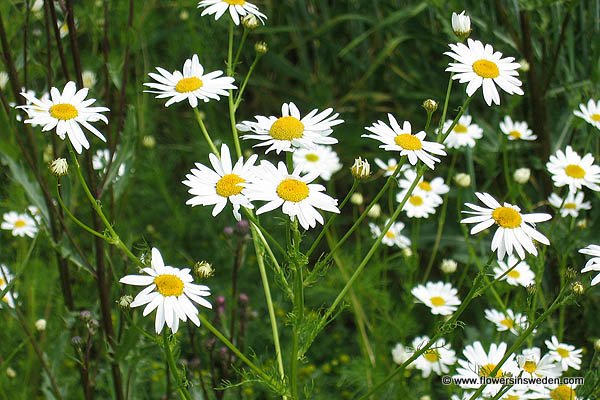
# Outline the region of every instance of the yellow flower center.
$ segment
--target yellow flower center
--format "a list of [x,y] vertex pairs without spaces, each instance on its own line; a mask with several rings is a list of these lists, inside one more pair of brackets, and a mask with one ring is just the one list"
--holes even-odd
[[185,93],[192,92],[199,89],[203,86],[203,81],[195,76],[191,77],[183,78],[179,80],[175,87],[175,90],[180,93]]
[[276,191],[277,195],[282,199],[288,201],[295,202],[299,202],[307,198],[309,194],[309,189],[307,184],[299,180],[290,178],[284,180],[277,186]]
[[563,207],[563,208],[568,209],[576,209],[577,207],[576,203],[568,202],[570,203],[565,203]]
[[559,347],[558,347],[556,351],[562,358],[568,358],[570,354],[570,352],[566,349]]
[[512,130],[514,131],[510,131],[508,135],[513,138],[516,139],[520,139],[522,135],[521,132],[520,132],[516,130]]
[[394,142],[405,150],[421,150],[422,146],[421,140],[415,136],[407,133],[398,135],[394,138]]
[[520,276],[521,274],[516,270],[514,269],[507,273],[507,276],[512,278],[514,279],[518,279]]
[[509,395],[506,397],[504,397],[504,400],[520,400],[520,397],[517,395]]
[[561,385],[551,391],[550,392],[550,398],[553,400],[575,400],[576,398],[576,394],[574,390],[569,387],[565,385]]
[[14,227],[17,228],[22,228],[26,226],[26,222],[23,220],[18,220],[14,223]]
[[77,117],[79,113],[76,107],[71,104],[65,103],[60,103],[54,105],[50,107],[49,112],[52,117],[61,120],[69,120]]
[[397,166],[398,165],[390,165],[387,167],[387,171],[394,172],[396,170]]
[[230,5],[244,5],[246,1],[244,0],[221,0]]
[[4,286],[6,282],[5,281],[1,276],[0,279],[0,287],[3,287]]
[[310,162],[317,162],[319,160],[319,156],[318,155],[313,153],[308,153],[310,154],[306,154],[305,159]]
[[416,206],[420,206],[424,203],[423,198],[417,195],[414,195],[409,198],[409,202],[413,205]]
[[529,360],[525,362],[522,368],[523,368],[523,370],[530,374],[532,374],[537,370],[537,366],[536,362]]
[[294,117],[290,116],[286,116],[280,118],[276,121],[272,125],[269,132],[270,136],[277,140],[285,140],[290,141],[294,139],[302,138],[304,131],[304,125],[301,121]]
[[512,208],[508,207],[497,207],[492,213],[492,217],[498,225],[502,227],[511,229],[519,227],[521,225],[522,219],[521,214]]
[[468,127],[462,124],[458,124],[453,128],[454,132],[460,134],[464,134],[468,132]]
[[593,121],[600,122],[600,114],[596,113],[597,114],[592,114],[590,117]]
[[436,350],[427,350],[423,355],[424,358],[428,361],[432,363],[438,362],[440,359],[439,352]]
[[508,328],[509,329],[513,329],[514,327],[514,321],[511,319],[507,318],[500,321],[500,324]]
[[430,298],[430,301],[432,305],[438,307],[442,306],[446,304],[446,302],[442,297],[438,296],[435,296]]
[[162,295],[166,297],[171,296],[179,296],[183,294],[184,284],[180,278],[175,275],[169,274],[163,274],[158,276],[154,279],[154,283],[156,284],[158,292]]
[[386,231],[385,237],[390,238],[388,239],[392,239],[396,237],[396,236],[392,231],[388,231],[387,233]]
[[586,175],[586,171],[581,167],[578,165],[572,164],[570,164],[565,167],[565,172],[567,176],[578,179],[582,179]]
[[243,178],[238,175],[234,174],[228,174],[220,178],[216,185],[216,193],[223,197],[227,197],[240,194],[244,188],[238,184],[246,182]]
[[[479,372],[479,376],[486,377],[490,377],[492,371],[496,368],[496,364],[491,364],[491,363],[480,367]],[[500,368],[496,373],[494,377],[498,378],[502,376],[502,371]]]
[[432,190],[431,184],[430,183],[426,181],[421,181],[418,186],[421,190],[425,191],[429,191],[428,192]]
[[491,79],[499,77],[499,70],[497,64],[491,61],[485,59],[481,59],[476,61],[472,65],[473,71],[478,75],[483,78],[491,78]]

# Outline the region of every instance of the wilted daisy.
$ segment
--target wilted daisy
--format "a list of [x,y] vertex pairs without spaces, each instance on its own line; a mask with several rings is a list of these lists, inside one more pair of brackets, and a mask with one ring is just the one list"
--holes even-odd
[[521,260],[513,255],[510,255],[506,262],[499,260],[497,261],[498,265],[494,269],[495,278],[498,279],[502,276],[501,280],[506,280],[507,283],[513,286],[520,286],[527,287],[534,283],[535,275],[531,270],[529,265],[525,261]]
[[189,268],[181,269],[165,265],[162,257],[158,249],[152,248],[151,268],[142,268],[147,275],[129,275],[121,278],[119,282],[130,285],[141,286],[147,286],[135,298],[131,304],[131,308],[146,305],[143,311],[143,317],[156,309],[155,330],[159,335],[166,323],[173,333],[177,332],[179,325],[179,320],[186,322],[188,318],[197,326],[201,326],[197,315],[198,311],[192,301],[207,308],[211,309],[212,305],[202,297],[210,296],[210,290],[207,286],[194,284]]
[[[446,344],[446,340],[442,338],[435,341],[431,347],[418,357],[413,363],[415,368],[422,371],[422,377],[426,378],[430,376],[432,371],[437,375],[447,374],[449,370],[448,366],[452,365],[456,363],[455,351],[451,349],[450,344]],[[425,335],[414,339],[411,345],[416,352],[427,344],[431,339]]]
[[89,149],[90,145],[80,126],[84,127],[105,142],[105,137],[90,122],[102,121],[108,124],[108,119],[100,113],[110,111],[105,107],[89,107],[97,100],[93,99],[85,99],[88,93],[88,88],[77,90],[74,82],[70,81],[65,86],[61,94],[56,87],[50,88],[50,99],[38,99],[26,92],[21,93],[31,104],[18,107],[25,109],[29,116],[25,123],[43,125],[42,131],[49,131],[56,128],[56,133],[63,141],[67,135],[77,153],[82,153],[82,148]]
[[[106,169],[109,165],[110,155],[110,151],[107,149],[99,149],[92,157],[92,168],[97,171],[104,173],[106,173]],[[125,173],[126,168],[124,163],[121,163],[118,168],[117,173],[117,178],[123,176]],[[117,158],[117,153],[115,151],[112,156],[112,161],[111,165],[113,169]]]
[[332,150],[330,146],[315,145],[312,149],[300,148],[293,152],[293,158],[294,168],[300,167],[302,172],[305,173],[318,172],[320,177],[326,181],[330,180],[332,175],[340,170],[343,167],[336,152]]
[[244,162],[243,157],[239,158],[233,166],[230,153],[227,144],[222,144],[220,158],[214,154],[208,154],[212,169],[200,163],[195,164],[196,168],[191,170],[182,183],[190,188],[187,192],[194,196],[185,203],[194,207],[195,205],[209,206],[214,205],[212,215],[216,216],[223,210],[229,201],[232,205],[235,218],[239,221],[241,217],[239,211],[240,207],[253,208],[245,189],[250,181],[254,176],[254,164],[258,155],[252,155]]
[[[391,247],[396,246],[402,249],[409,247],[411,243],[410,239],[401,233],[405,226],[403,222],[394,222],[390,227],[383,237],[382,242],[384,244]],[[373,223],[369,223],[369,227],[373,238],[376,238],[380,236],[383,230],[377,225]],[[384,226],[388,224],[389,220],[386,220]]]
[[297,218],[301,226],[305,229],[313,228],[318,223],[323,224],[324,220],[318,209],[335,213],[339,213],[337,206],[337,201],[324,193],[325,187],[319,184],[310,183],[318,177],[318,173],[312,173],[301,176],[299,167],[290,174],[283,162],[279,162],[278,167],[267,161],[261,161],[260,170],[256,172],[257,179],[247,186],[247,194],[251,201],[257,200],[268,202],[256,211],[257,215],[270,211],[280,207],[285,214],[289,215],[292,219]]
[[594,164],[594,158],[590,152],[582,158],[573,150],[571,146],[567,146],[565,152],[558,150],[555,154],[550,156],[549,161],[546,165],[547,168],[552,175],[552,179],[555,186],[560,187],[568,185],[570,191],[580,190],[584,186],[596,191],[600,191],[600,166]]
[[[584,267],[581,271],[583,273],[593,271],[600,271],[600,245],[591,244],[586,247],[579,250],[579,254],[580,253],[593,256],[590,260],[588,260]],[[592,279],[591,284],[593,286],[600,283],[600,272],[596,277]]]
[[521,330],[528,328],[527,317],[519,313],[515,313],[510,309],[506,309],[504,312],[493,309],[485,309],[485,318],[495,324],[498,331],[503,332],[508,330],[515,335],[519,335]]
[[546,340],[545,343],[549,350],[549,354],[560,364],[563,371],[567,371],[570,367],[578,371],[581,367],[582,349],[576,349],[575,346],[559,342],[556,336],[552,336],[550,341]]
[[3,221],[0,227],[1,229],[8,230],[12,231],[12,236],[18,236],[22,237],[27,236],[31,238],[34,238],[38,231],[38,228],[35,221],[31,216],[27,214],[23,214],[12,211],[3,215]]
[[[462,115],[458,122],[450,132],[444,141],[444,145],[449,148],[474,147],[477,139],[481,139],[483,134],[483,129],[476,124],[472,122],[472,117],[469,115]],[[453,122],[452,120],[447,120],[444,124],[440,134],[444,133],[449,129]]]
[[174,103],[180,102],[187,99],[191,107],[198,107],[198,99],[208,103],[211,99],[219,100],[221,96],[229,96],[228,90],[237,88],[233,84],[234,78],[226,76],[220,76],[224,73],[219,70],[204,74],[204,68],[200,63],[197,55],[193,55],[191,59],[187,59],[184,64],[182,72],[176,70],[171,73],[160,67],[155,67],[159,74],[153,73],[147,74],[152,78],[159,83],[144,83],[144,85],[155,90],[146,90],[145,92],[157,94],[156,98],[170,98],[164,105],[167,107]]
[[[376,165],[384,171],[384,176],[387,177],[393,175],[398,166],[398,161],[394,158],[390,158],[387,162],[378,158],[374,159]],[[410,168],[407,164],[403,164],[401,167],[401,171],[403,171],[409,168]]]
[[[507,344],[503,342],[499,344],[492,343],[489,348],[489,352],[485,352],[481,342],[477,341],[471,345],[467,345],[463,351],[464,359],[458,359],[459,366],[456,371],[455,379],[464,379],[460,387],[463,388],[478,389],[480,385],[479,380],[480,377],[491,377],[498,378],[512,374],[512,376],[517,376],[519,372],[518,366],[514,360],[514,354],[510,355],[497,372],[492,377],[492,372],[505,355],[507,348]],[[484,396],[493,397],[503,388],[501,383],[486,385],[482,393]]]
[[561,197],[554,193],[552,193],[548,199],[549,203],[560,211],[561,217],[565,217],[569,216],[574,217],[579,217],[579,210],[587,210],[591,209],[591,202],[584,202],[584,193],[580,191],[575,193],[573,192],[569,192],[564,200]]
[[295,147],[311,148],[318,144],[329,145],[337,143],[337,139],[329,136],[333,131],[332,127],[345,122],[338,118],[339,114],[333,112],[332,107],[320,112],[315,108],[302,118],[300,112],[295,104],[290,102],[282,104],[281,117],[272,116],[268,117],[262,116],[255,116],[256,122],[250,121],[243,121],[235,126],[240,132],[252,132],[241,137],[245,139],[255,139],[261,142],[253,147],[267,147],[266,154],[274,149],[278,155],[282,151],[292,152]]
[[574,113],[576,116],[582,118],[589,123],[598,129],[600,129],[600,100],[596,101],[592,99],[588,99],[587,106],[583,104],[579,105],[580,110],[575,110]]
[[533,141],[537,139],[537,136],[532,134],[532,130],[528,128],[528,124],[524,121],[519,122],[515,121],[513,122],[510,116],[505,116],[503,121],[501,121],[499,125],[501,130],[508,138],[509,141],[518,140]]
[[549,246],[550,241],[533,227],[535,223],[550,220],[552,215],[543,213],[522,214],[520,208],[506,202],[502,205],[489,194],[476,192],[476,195],[488,208],[469,203],[464,204],[475,211],[461,211],[465,213],[477,215],[463,219],[460,223],[477,223],[469,232],[474,235],[496,224],[498,227],[492,240],[491,247],[492,251],[497,251],[498,259],[503,259],[506,254],[511,255],[514,249],[521,259],[525,258],[525,251],[537,256],[537,250],[532,239]]
[[444,53],[458,62],[451,62],[446,71],[455,73],[451,78],[462,83],[468,83],[466,90],[467,96],[472,96],[478,88],[482,87],[485,101],[489,106],[493,103],[500,105],[500,98],[496,85],[509,94],[523,95],[522,83],[518,78],[519,63],[514,62],[514,57],[502,58],[502,53],[493,50],[492,46],[476,40],[468,39],[466,45],[459,43],[449,45],[452,51]]
[[412,289],[411,292],[418,300],[430,308],[433,315],[449,315],[453,313],[461,303],[461,302],[457,296],[457,289],[453,288],[450,283],[446,283],[439,281],[441,282],[428,282],[424,285],[419,285]]
[[553,377],[557,377],[562,374],[562,370],[559,364],[558,365],[550,354],[541,355],[541,350],[536,347],[528,349],[524,349],[521,355],[517,356],[517,360],[519,367],[523,372],[524,375],[532,378]]
[[[3,264],[0,264],[0,292],[4,291],[8,285],[14,278],[10,272],[7,266]],[[13,290],[9,290],[2,298],[0,304],[0,309],[2,306],[2,302],[7,304],[11,308],[15,308],[15,300],[17,296]]]
[[[444,183],[444,179],[440,177],[436,177],[429,181],[421,177],[417,185],[412,192],[413,195],[418,195],[422,197],[427,197],[435,207],[443,203],[442,195],[443,195],[449,192],[449,187]],[[405,194],[412,185],[418,174],[412,169],[407,169],[404,173],[404,178],[399,180],[398,184],[402,191],[397,197],[398,201],[401,201]]]
[[[436,204],[432,198],[422,193],[414,193],[409,196],[402,209],[406,213],[407,217],[412,218],[428,218],[429,215],[435,214],[435,210]],[[408,191],[404,191],[396,195],[396,200],[401,203],[408,192]]]
[[[412,354],[409,349],[400,343],[397,343],[394,347],[391,352],[394,363],[400,365],[407,361],[411,356]],[[414,362],[405,367],[409,369],[414,368]]]
[[441,161],[430,154],[442,155],[446,155],[443,145],[435,142],[429,142],[424,140],[426,135],[425,131],[421,131],[413,135],[411,125],[408,121],[404,121],[402,128],[393,115],[388,113],[389,125],[379,120],[371,126],[364,128],[374,134],[363,134],[362,137],[371,138],[384,143],[378,147],[388,151],[399,151],[401,156],[408,156],[408,161],[414,166],[420,158],[429,168],[434,169],[434,163]]
[[264,14],[260,12],[257,6],[245,0],[203,0],[198,3],[198,8],[205,8],[202,12],[201,16],[208,15],[214,15],[217,21],[224,13],[228,11],[235,25],[239,25],[241,18],[248,14],[255,15],[264,25],[264,20],[268,18]]

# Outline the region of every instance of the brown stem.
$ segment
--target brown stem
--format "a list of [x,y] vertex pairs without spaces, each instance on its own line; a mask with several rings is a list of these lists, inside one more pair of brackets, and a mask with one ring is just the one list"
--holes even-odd
[[70,77],[68,68],[64,53],[64,50],[62,44],[62,40],[60,36],[60,31],[58,25],[58,21],[54,4],[54,0],[44,0],[44,6],[48,13],[49,13],[51,24],[52,25],[58,53],[62,68],[64,76],[66,80],[70,80]]

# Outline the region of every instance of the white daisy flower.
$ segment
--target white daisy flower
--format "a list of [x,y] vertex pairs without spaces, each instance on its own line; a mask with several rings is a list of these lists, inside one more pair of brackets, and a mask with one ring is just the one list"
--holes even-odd
[[[405,226],[403,222],[394,222],[390,227],[383,237],[382,243],[390,247],[395,246],[399,247],[400,249],[404,249],[410,247],[411,243],[410,239],[401,233]],[[383,230],[377,225],[373,223],[369,223],[369,227],[373,238],[376,238],[380,236]],[[389,218],[384,224],[384,227],[389,222]]]
[[514,313],[510,308],[503,312],[493,309],[485,309],[485,318],[496,325],[497,331],[502,332],[508,330],[515,335],[519,335],[521,331],[527,329],[528,326],[527,317],[519,313]]
[[339,114],[334,112],[331,107],[319,113],[315,108],[303,118],[295,104],[290,102],[282,104],[281,117],[269,116],[271,117],[255,116],[256,122],[250,121],[243,121],[235,126],[240,132],[252,132],[241,137],[245,139],[255,139],[262,142],[253,147],[267,147],[266,154],[274,149],[278,155],[282,151],[292,152],[296,147],[313,148],[316,144],[329,145],[337,143],[337,139],[329,136],[333,131],[332,127],[345,122],[338,118]]
[[[396,169],[397,169],[398,163],[396,159],[394,158],[390,158],[387,162],[377,158],[374,159],[376,165],[381,168],[384,172],[384,176],[387,177],[392,176]],[[410,166],[406,164],[402,164],[400,172],[404,171],[409,168],[410,168]]]
[[[10,272],[7,266],[3,264],[0,264],[0,292],[4,291],[8,285],[14,278]],[[2,303],[6,303],[9,308],[15,308],[15,301],[17,297],[18,297],[13,288],[6,293],[1,300],[0,304],[0,308],[2,308]]]
[[483,207],[469,203],[464,204],[475,211],[461,211],[465,213],[477,215],[463,219],[460,223],[477,223],[469,232],[473,235],[482,231],[496,224],[498,227],[492,240],[491,247],[492,251],[497,251],[498,259],[503,259],[506,254],[511,255],[514,249],[521,259],[525,259],[525,251],[537,256],[537,250],[532,239],[549,246],[549,240],[542,234],[533,228],[536,222],[543,222],[551,219],[551,215],[543,213],[522,214],[520,208],[506,202],[502,205],[489,194],[476,192],[476,196],[489,208]]
[[187,99],[191,107],[198,107],[198,99],[208,103],[211,99],[219,100],[221,96],[229,96],[228,90],[238,88],[233,84],[234,78],[226,76],[220,76],[224,73],[219,70],[204,74],[204,68],[200,63],[197,55],[193,55],[191,59],[187,59],[184,64],[182,72],[176,70],[171,73],[160,67],[155,67],[159,74],[153,73],[147,74],[157,82],[145,83],[143,85],[149,87],[155,90],[145,90],[145,92],[157,94],[156,98],[170,98],[164,105],[167,107],[174,103],[180,102]]
[[[449,366],[456,363],[455,351],[451,349],[450,344],[446,344],[445,339],[440,338],[427,350],[416,359],[413,363],[415,368],[422,371],[422,377],[426,378],[430,376],[432,371],[439,376],[449,373]],[[412,346],[415,352],[419,350],[427,344],[431,339],[425,335],[414,339],[412,343]]]
[[533,141],[537,139],[537,136],[532,134],[532,130],[528,126],[527,122],[523,121],[520,122],[516,121],[513,122],[510,116],[505,116],[503,121],[501,121],[499,125],[502,132],[507,136],[510,141],[518,140]]
[[378,147],[388,151],[399,151],[401,156],[408,156],[408,161],[414,166],[420,158],[429,168],[434,169],[434,163],[441,161],[430,154],[445,155],[444,145],[434,142],[425,141],[426,132],[421,131],[413,135],[411,125],[408,121],[404,121],[402,128],[393,115],[388,113],[389,125],[379,120],[371,126],[364,128],[374,134],[363,134],[362,137],[371,138],[384,143]]
[[532,385],[531,389],[536,393],[532,398],[541,399],[574,400],[583,400],[583,398],[576,395],[576,389],[577,385],[569,384],[551,384],[549,385]]
[[561,217],[571,216],[575,218],[579,216],[579,210],[591,210],[591,203],[588,201],[584,203],[584,193],[580,191],[575,193],[573,192],[568,192],[567,197],[563,200],[561,197],[554,193],[552,193],[548,199],[549,203],[560,211]]
[[[408,199],[404,205],[402,209],[406,214],[410,218],[427,218],[431,215],[435,214],[435,210],[436,204],[431,197],[421,193],[413,193]],[[396,201],[401,202],[404,198],[407,192],[408,191],[404,191],[397,194]]]
[[[591,244],[586,247],[579,250],[579,254],[580,253],[593,256],[590,260],[588,260],[584,267],[581,271],[583,273],[593,271],[600,271],[600,245]],[[593,280],[592,278],[591,285],[593,286],[600,283],[600,273]]]
[[222,144],[220,158],[214,154],[208,154],[212,169],[200,163],[195,164],[196,168],[191,170],[182,183],[190,188],[187,192],[194,196],[185,203],[193,207],[198,205],[207,206],[214,205],[212,215],[216,216],[223,210],[229,201],[233,207],[233,213],[237,221],[241,220],[240,207],[254,209],[249,199],[245,189],[254,176],[254,164],[259,156],[251,155],[244,164],[243,156],[239,158],[236,163],[232,165],[230,150],[226,144]]
[[294,168],[300,167],[302,172],[305,173],[318,172],[320,177],[326,181],[330,180],[332,175],[340,170],[343,167],[336,152],[332,150],[330,146],[315,145],[312,149],[300,148],[293,152],[293,158]]
[[[524,287],[527,287],[533,284],[535,279],[535,275],[531,270],[529,265],[525,261],[521,260],[513,255],[510,255],[506,262],[498,260],[498,266],[494,267],[495,278],[497,279],[504,275],[504,277],[500,280],[505,280],[509,285],[516,286],[520,285]],[[509,269],[510,271],[506,273]]]
[[108,119],[100,113],[110,110],[105,107],[89,107],[97,100],[93,99],[85,99],[89,90],[85,88],[77,91],[75,83],[71,81],[65,85],[62,95],[56,87],[51,88],[49,99],[38,99],[26,92],[21,93],[31,104],[18,107],[24,109],[30,117],[24,123],[43,125],[42,131],[49,131],[56,128],[56,133],[63,141],[66,134],[77,153],[82,153],[82,148],[89,149],[90,145],[80,126],[84,127],[106,143],[105,136],[89,123],[100,121],[108,123]]
[[[417,185],[411,194],[423,197],[427,197],[435,207],[443,203],[442,195],[443,195],[449,192],[449,187],[444,183],[444,179],[440,177],[436,177],[429,181],[424,180],[424,177],[421,177]],[[404,178],[399,180],[398,184],[402,191],[397,197],[398,201],[400,202],[415,180],[417,176],[416,170],[408,169],[404,173]]]
[[449,45],[452,51],[444,53],[458,62],[451,62],[446,71],[455,73],[452,78],[462,83],[468,83],[466,90],[467,96],[472,96],[478,88],[482,87],[485,102],[491,107],[492,102],[499,105],[500,99],[496,85],[509,94],[523,95],[522,83],[518,78],[519,63],[514,62],[514,57],[502,58],[502,53],[493,50],[492,46],[476,40],[468,39],[466,45],[459,43]]
[[[444,145],[449,148],[455,148],[468,147],[472,148],[476,145],[476,140],[481,139],[483,135],[483,129],[476,124],[472,122],[472,117],[469,115],[462,115],[458,122],[450,132],[444,141]],[[449,129],[453,122],[452,120],[446,120],[440,133],[444,133]]]
[[[108,167],[110,158],[110,151],[107,149],[98,149],[92,157],[92,168],[97,171],[104,173],[106,173],[106,168]],[[124,163],[121,163],[118,168],[116,178],[122,177],[125,173],[126,168]],[[114,151],[112,158],[112,166],[114,169],[114,164],[118,154]]]
[[562,374],[562,370],[559,364],[556,364],[554,358],[549,354],[545,354],[542,358],[540,349],[536,347],[528,349],[524,349],[521,355],[517,356],[517,362],[524,375],[532,378],[553,377],[557,377]]
[[207,286],[194,284],[189,268],[181,269],[165,265],[162,257],[158,249],[152,248],[151,268],[142,268],[147,275],[129,275],[121,278],[119,282],[130,285],[141,286],[147,286],[135,298],[131,304],[131,308],[146,305],[143,312],[143,317],[156,309],[155,330],[158,335],[166,324],[174,334],[178,331],[179,320],[186,322],[188,318],[197,326],[201,326],[197,315],[198,311],[192,301],[207,308],[212,309],[211,303],[202,297],[210,296],[210,290]]
[[545,343],[549,350],[549,354],[560,364],[563,371],[567,371],[570,367],[576,370],[580,370],[582,361],[582,349],[576,349],[575,346],[559,342],[556,336],[552,336],[550,341],[546,340]]
[[[400,365],[407,361],[412,355],[411,351],[406,347],[400,343],[397,343],[391,352],[394,363]],[[410,369],[414,368],[414,362],[410,364],[405,368]]]
[[450,283],[446,283],[439,281],[441,282],[428,282],[424,285],[419,285],[412,289],[411,292],[418,300],[430,308],[433,315],[449,315],[453,313],[461,303],[461,302],[457,296],[457,289],[453,288]]
[[587,122],[594,126],[595,128],[600,129],[600,100],[596,101],[590,98],[587,103],[587,107],[583,104],[579,105],[580,110],[575,110],[574,113],[576,116],[582,118]]
[[317,222],[323,225],[324,219],[317,209],[335,213],[339,213],[337,206],[337,201],[324,193],[325,187],[319,184],[311,184],[318,176],[317,172],[301,176],[299,167],[290,174],[282,161],[275,167],[272,163],[263,160],[256,174],[257,179],[250,183],[247,187],[247,194],[251,201],[256,200],[268,202],[256,211],[257,215],[279,208],[293,219],[297,217],[300,224],[304,229],[314,228]]
[[3,214],[3,221],[0,227],[1,229],[8,230],[12,231],[12,236],[18,236],[22,237],[27,236],[31,238],[34,238],[38,231],[38,226],[37,228],[36,222],[30,215],[26,214],[21,214],[13,211]]
[[[507,348],[507,344],[502,341],[499,345],[492,343],[488,352],[485,352],[481,342],[477,341],[471,345],[467,345],[463,351],[464,359],[458,359],[459,366],[456,371],[455,379],[464,379],[461,388],[478,389],[480,385],[479,380],[480,377],[491,377],[492,372],[505,355]],[[498,378],[512,374],[512,376],[517,376],[519,372],[518,366],[514,360],[514,354],[512,354],[503,364],[493,377]],[[503,388],[501,383],[487,385],[483,390],[482,396],[493,397]]]
[[570,191],[576,191],[585,186],[594,191],[600,191],[600,166],[594,164],[594,158],[590,152],[582,158],[573,150],[571,146],[567,146],[565,152],[558,150],[555,155],[551,155],[546,166],[551,174],[555,186],[560,187],[568,185]]
[[206,8],[202,11],[201,16],[208,15],[214,15],[217,21],[224,13],[228,11],[235,25],[239,25],[241,18],[248,14],[256,16],[264,26],[264,20],[268,18],[262,13],[261,13],[256,5],[244,0],[203,0],[198,3],[198,8]]

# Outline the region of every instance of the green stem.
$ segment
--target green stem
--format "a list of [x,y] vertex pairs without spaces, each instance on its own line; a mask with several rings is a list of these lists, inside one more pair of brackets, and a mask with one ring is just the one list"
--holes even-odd
[[[453,78],[454,73],[451,73],[449,79],[447,88],[446,95],[442,112],[442,114],[438,127],[438,134],[441,133],[446,116],[449,102],[450,95],[452,87],[453,81],[452,76]],[[443,140],[440,140],[441,136],[438,137],[438,142],[443,142]]]
[[248,35],[248,29],[244,28],[241,40],[238,48],[235,55],[233,64],[233,68],[234,70],[236,65],[237,66],[239,59],[247,37]]
[[234,110],[238,111],[237,110],[242,100],[242,96],[244,92],[250,77],[255,69],[259,59],[260,59],[260,55],[256,55],[254,60],[239,89],[234,104]]
[[168,335],[168,331],[166,328],[163,332],[163,345],[169,369],[177,385],[179,394],[182,399],[189,400],[193,399],[188,391],[176,365],[170,346]]
[[103,234],[96,231],[89,227],[73,215],[64,203],[64,202],[61,196],[59,188],[60,184],[58,182],[57,187],[57,199],[59,204],[66,213],[69,218],[78,225],[85,230],[91,234],[99,237],[103,239],[108,239]]
[[[232,90],[229,90],[228,102],[230,125],[234,143],[236,152],[238,158],[242,157],[242,153],[238,133],[236,127],[235,109],[233,95]],[[228,42],[228,47],[227,70],[227,76],[234,77],[235,66],[233,62],[233,48],[234,30],[234,26],[233,21],[229,21]]]
[[197,108],[194,108],[194,113],[197,121],[202,133],[208,144],[212,152],[218,157],[220,157],[220,153],[219,153],[210,136],[206,128],[201,114]]
[[[293,266],[294,284],[293,292],[294,296],[294,318],[292,336],[292,343],[290,373],[290,382],[292,397],[295,400],[299,399],[298,376],[299,328],[304,318],[304,286],[302,272],[304,265],[295,262]],[[298,220],[296,217],[292,223],[293,239],[293,248],[296,255],[300,254],[300,234],[298,228]]]

